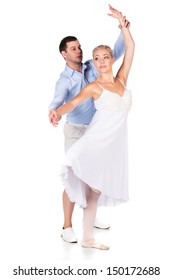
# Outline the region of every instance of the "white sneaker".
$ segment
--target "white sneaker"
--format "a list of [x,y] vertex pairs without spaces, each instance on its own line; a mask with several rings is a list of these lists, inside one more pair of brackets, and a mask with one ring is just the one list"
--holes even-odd
[[72,228],[73,227],[67,227],[69,228],[62,229],[61,236],[64,241],[71,243],[77,243],[77,239]]
[[103,229],[109,229],[110,227],[110,225],[109,224],[105,224],[102,222],[97,218],[96,218],[94,223],[94,227],[96,228]]

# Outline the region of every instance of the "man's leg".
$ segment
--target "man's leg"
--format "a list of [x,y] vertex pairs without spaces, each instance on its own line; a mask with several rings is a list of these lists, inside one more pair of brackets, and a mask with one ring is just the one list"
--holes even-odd
[[64,241],[71,243],[76,243],[77,241],[77,239],[73,231],[72,224],[72,216],[74,208],[75,203],[72,203],[69,199],[67,194],[65,190],[64,190],[62,198],[63,202],[64,221],[63,229],[62,230],[61,237],[62,237]]
[[[66,241],[72,243],[76,243],[77,241],[77,239],[73,231],[72,224],[72,217],[75,204],[69,200],[68,196],[65,190],[64,190],[62,198],[63,202],[64,220],[64,224],[61,236]],[[66,123],[65,122],[64,129],[64,135],[65,139],[64,144],[65,148],[65,152],[79,139],[80,139],[83,134],[84,134],[86,127],[87,126],[77,126]]]
[[65,190],[64,189],[63,196],[63,203],[64,219],[64,226],[62,227],[67,228],[72,227],[72,216],[74,208],[75,203],[71,202],[69,199],[67,194]]

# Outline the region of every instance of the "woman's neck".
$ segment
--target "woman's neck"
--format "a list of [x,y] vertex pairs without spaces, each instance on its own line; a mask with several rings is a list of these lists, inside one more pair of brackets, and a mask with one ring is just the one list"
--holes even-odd
[[105,74],[101,74],[98,78],[98,80],[97,78],[98,82],[103,83],[110,83],[114,84],[114,80],[115,82],[114,76],[109,74],[110,75]]

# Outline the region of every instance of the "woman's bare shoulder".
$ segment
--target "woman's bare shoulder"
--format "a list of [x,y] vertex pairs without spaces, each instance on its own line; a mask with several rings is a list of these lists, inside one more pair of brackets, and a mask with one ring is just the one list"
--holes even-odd
[[93,81],[95,82],[92,82],[88,84],[84,87],[82,91],[83,93],[84,94],[93,98],[94,100],[98,98],[102,92],[102,90],[97,83],[98,82]]
[[100,93],[101,89],[95,80],[94,82],[92,82],[86,85],[84,89],[85,89],[86,93],[88,91],[91,91],[95,93]]

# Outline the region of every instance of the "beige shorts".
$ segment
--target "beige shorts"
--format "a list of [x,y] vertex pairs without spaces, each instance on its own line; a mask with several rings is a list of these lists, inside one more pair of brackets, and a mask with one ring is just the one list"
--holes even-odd
[[79,139],[82,137],[85,131],[88,126],[89,125],[83,125],[73,124],[66,122],[64,126],[64,138],[65,136],[64,144],[65,152]]

